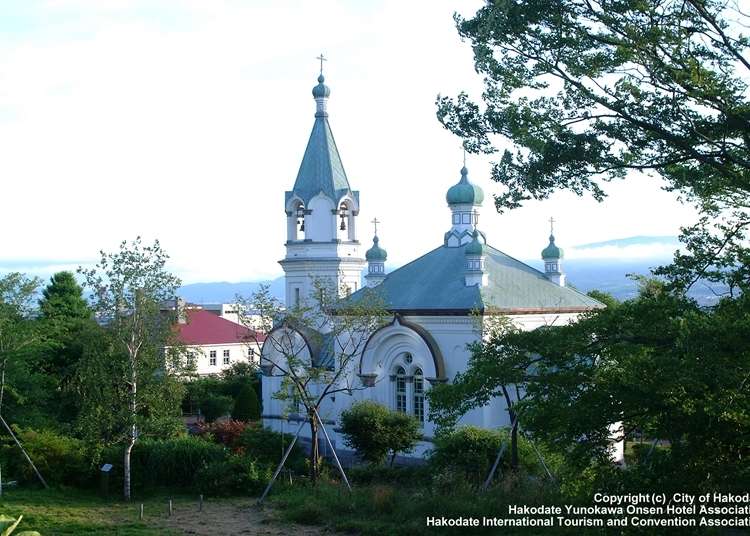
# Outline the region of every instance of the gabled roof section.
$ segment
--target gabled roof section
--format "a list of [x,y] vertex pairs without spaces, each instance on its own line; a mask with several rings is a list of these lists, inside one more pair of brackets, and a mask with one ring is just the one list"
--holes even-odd
[[[472,311],[518,314],[568,312],[581,312],[603,308],[603,304],[571,287],[562,287],[548,280],[543,273],[521,262],[490,246],[484,247],[485,270],[488,274],[489,282],[488,286],[465,286],[465,245],[460,247],[439,247],[406,265],[388,274],[384,281],[372,290],[379,292],[390,310],[404,314],[467,314]],[[363,289],[352,295],[350,299],[356,299],[367,289]]]
[[190,346],[247,343],[258,341],[262,342],[265,337],[261,334],[254,335],[252,331],[246,327],[218,316],[208,311],[200,309],[190,309],[186,311],[187,323],[176,325],[177,335],[181,343]]
[[287,199],[294,195],[299,196],[306,206],[312,198],[322,192],[336,203],[347,193],[352,193],[328,120],[327,116],[317,116],[304,154],[292,192],[287,192]]

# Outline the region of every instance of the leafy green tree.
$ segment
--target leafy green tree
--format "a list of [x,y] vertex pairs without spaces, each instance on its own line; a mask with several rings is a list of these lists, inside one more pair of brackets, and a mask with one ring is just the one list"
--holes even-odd
[[568,190],[580,195],[588,191],[599,201],[606,195],[602,183],[642,173],[664,181],[665,186],[704,211],[697,225],[684,229],[682,237],[690,254],[677,255],[677,264],[659,271],[683,291],[702,278],[723,282],[733,289],[747,288],[750,277],[745,239],[750,220],[748,197],[750,190],[750,104],[747,88],[750,39],[740,32],[750,23],[750,17],[735,4],[714,0],[689,0],[674,2],[644,2],[637,0],[563,0],[552,3],[545,0],[505,0],[488,2],[470,19],[455,16],[460,36],[472,43],[476,70],[485,80],[481,106],[462,93],[456,98],[438,97],[438,118],[447,128],[464,139],[468,151],[494,153],[500,139],[512,144],[493,165],[492,178],[505,187],[495,198],[498,211],[517,208],[530,199],[545,199],[556,190]]
[[[337,394],[350,394],[365,387],[359,382],[355,385],[351,380],[360,356],[369,337],[386,322],[387,313],[381,296],[369,289],[364,289],[350,298],[343,299],[351,292],[346,288],[339,288],[328,279],[315,279],[311,297],[290,308],[285,307],[271,296],[267,286],[263,286],[248,300],[237,299],[244,309],[258,312],[256,319],[247,319],[249,330],[258,339],[249,342],[262,343],[261,368],[267,368],[266,373],[280,378],[280,387],[272,396],[287,403],[290,412],[304,412],[310,427],[311,448],[310,453],[310,479],[315,484],[320,473],[320,456],[318,450],[319,410],[326,399]],[[264,341],[257,336],[264,335]]]
[[231,409],[232,409],[233,401],[231,397],[212,393],[208,393],[201,401],[200,407],[202,415],[208,424],[221,417],[228,415]]
[[39,311],[42,318],[46,320],[56,320],[64,323],[73,322],[77,320],[86,320],[91,318],[92,312],[83,296],[83,289],[77,282],[73,273],[66,271],[56,273],[52,276],[48,285],[42,292],[42,297],[39,302]]
[[162,303],[173,300],[180,281],[166,270],[167,255],[156,240],[152,246],[144,245],[139,237],[131,243],[123,241],[117,253],[101,253],[101,259],[94,269],[79,269],[92,293],[92,305],[99,317],[106,321],[107,347],[90,349],[81,374],[81,393],[83,397],[84,429],[99,431],[101,419],[108,423],[109,438],[124,443],[124,496],[127,501],[131,498],[130,461],[132,448],[142,433],[175,429],[179,424],[180,408],[184,387],[177,378],[186,365],[187,360],[172,328],[176,319],[161,310]]
[[234,406],[232,410],[232,419],[244,422],[253,421],[258,421],[260,418],[260,407],[257,396],[252,386],[248,384],[244,384],[241,388],[234,402]]
[[48,377],[50,384],[50,414],[55,416],[58,423],[71,424],[77,418],[79,397],[71,387],[77,365],[83,353],[83,341],[88,339],[93,333],[100,331],[93,318],[93,313],[83,296],[83,290],[71,272],[62,271],[53,275],[47,287],[43,289],[42,297],[39,301],[40,324],[45,336],[45,347],[40,358],[40,368]]
[[[586,315],[575,324],[527,331],[498,332],[485,343],[474,348],[468,372],[453,385],[441,387],[444,392],[431,404],[431,412],[443,417],[457,415],[503,384],[518,383],[529,395],[516,404],[525,430],[565,457],[567,467],[576,479],[585,471],[627,482],[640,475],[638,485],[665,490],[692,489],[744,489],[750,476],[748,439],[750,432],[750,391],[746,388],[750,364],[750,298],[723,299],[714,309],[706,309],[655,281],[643,281],[639,297],[616,306]],[[610,473],[610,442],[630,439],[642,434],[668,445],[657,468],[644,458],[626,470]],[[612,423],[620,423],[617,430],[611,428]],[[478,394],[468,392],[473,387]]]
[[384,462],[390,453],[390,464],[392,465],[398,452],[408,453],[412,451],[422,436],[420,424],[414,417],[404,413],[395,411],[375,402],[369,401],[360,401],[341,413],[341,432],[347,445],[355,449],[364,461],[374,464],[380,464]]
[[38,278],[30,278],[20,273],[15,272],[0,277],[0,412],[9,409],[2,404],[7,404],[9,396],[12,407],[14,421],[24,421],[23,412],[34,412],[31,402],[35,401],[35,395],[42,395],[45,391],[43,383],[44,378],[40,378],[35,369],[35,359],[42,341],[42,334],[32,316],[32,304],[40,282]]

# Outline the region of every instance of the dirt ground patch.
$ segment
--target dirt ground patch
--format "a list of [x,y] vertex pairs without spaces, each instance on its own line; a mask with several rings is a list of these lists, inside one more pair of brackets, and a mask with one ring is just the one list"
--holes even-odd
[[208,500],[204,502],[203,511],[199,513],[197,504],[182,503],[176,504],[171,517],[165,517],[160,520],[160,525],[186,535],[208,536],[227,535],[302,536],[317,536],[329,533],[318,527],[311,527],[284,523],[275,519],[272,510],[265,508],[261,509],[256,506],[254,499],[242,498],[234,499]]

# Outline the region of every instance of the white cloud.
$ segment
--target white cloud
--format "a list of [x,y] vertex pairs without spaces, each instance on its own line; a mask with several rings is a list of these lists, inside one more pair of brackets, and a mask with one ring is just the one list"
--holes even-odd
[[[326,76],[331,88],[331,122],[352,187],[361,191],[361,222],[382,219],[381,236],[391,261],[398,265],[439,244],[450,223],[444,191],[458,179],[461,162],[460,142],[441,127],[435,118],[434,96],[466,89],[478,95],[481,89],[468,44],[460,42],[451,19],[456,2],[188,2],[106,2],[79,0],[32,4],[30,29],[17,28],[13,38],[0,43],[0,166],[4,202],[0,217],[4,257],[92,258],[99,249],[113,250],[122,239],[158,237],[173,259],[172,267],[185,281],[258,279],[279,273],[284,241],[283,191],[292,187],[312,123],[314,106],[310,93],[317,71],[315,56],[322,50],[327,54]],[[676,234],[678,226],[692,221],[693,212],[643,177],[610,186],[611,198],[602,205],[564,193],[503,216],[494,213],[489,194],[497,189],[487,178],[490,166],[485,159],[469,158],[470,175],[488,193],[481,223],[492,244],[517,257],[535,258],[546,243],[548,216],[558,219],[556,232],[560,246],[639,234]],[[362,242],[369,246],[369,224],[360,225]],[[482,3],[476,0],[461,7],[468,14]]]

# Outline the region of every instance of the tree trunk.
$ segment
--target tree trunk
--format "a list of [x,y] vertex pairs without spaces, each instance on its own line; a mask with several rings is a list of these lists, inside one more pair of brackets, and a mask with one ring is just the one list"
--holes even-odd
[[128,440],[125,450],[123,463],[124,473],[124,499],[129,502],[131,498],[131,453],[137,439],[137,427],[136,423],[137,405],[137,378],[135,368],[135,358],[131,356],[130,385],[130,393],[129,408],[131,421]]
[[309,412],[311,436],[310,468],[310,474],[311,484],[316,485],[319,474],[319,460],[318,437],[318,424],[314,412]]
[[506,405],[510,420],[513,426],[510,433],[511,445],[510,444],[511,452],[511,457],[510,464],[513,471],[517,470],[518,466],[518,422],[517,415],[513,407],[513,402],[507,389],[503,384],[502,388],[503,394],[506,401]]
[[130,438],[125,449],[123,462],[124,472],[124,498],[127,502],[131,500],[131,452],[135,442],[135,425],[133,425],[130,435]]
[[394,467],[393,466],[397,452],[394,450],[392,453],[390,460],[390,462],[389,466],[392,467]]
[[511,469],[515,471],[518,469],[518,422],[515,418],[515,412],[512,412],[511,414],[514,421],[514,424],[511,430]]

